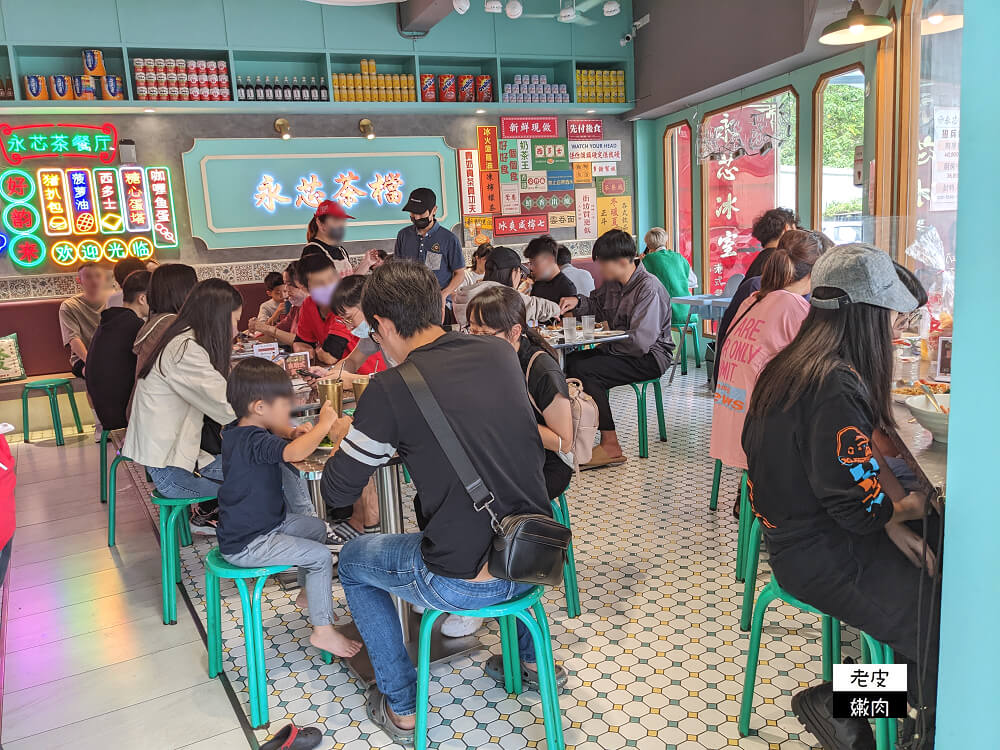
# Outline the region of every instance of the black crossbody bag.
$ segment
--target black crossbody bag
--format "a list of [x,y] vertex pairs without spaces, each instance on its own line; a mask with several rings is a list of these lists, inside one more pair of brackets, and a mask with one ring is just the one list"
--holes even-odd
[[514,514],[500,520],[491,507],[495,498],[476,471],[447,418],[417,367],[412,362],[405,362],[396,368],[410,392],[453,469],[469,495],[477,512],[488,512],[494,534],[494,539],[488,555],[488,572],[495,578],[531,584],[556,585],[562,580],[562,572],[571,538],[571,530],[552,518],[541,514]]

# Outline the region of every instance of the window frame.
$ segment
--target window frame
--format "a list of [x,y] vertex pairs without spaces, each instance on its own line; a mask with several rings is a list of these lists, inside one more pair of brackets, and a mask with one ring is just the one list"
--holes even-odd
[[[665,126],[662,138],[663,145],[664,227],[670,237],[674,250],[679,250],[679,222],[680,204],[677,195],[678,191],[674,179],[674,148],[671,140],[675,131],[686,126],[690,133],[690,156],[692,167],[689,207],[692,219],[692,234],[694,230],[694,202],[693,165],[696,160],[696,142],[694,129],[688,119],[683,119]],[[692,241],[692,254],[694,249]]]
[[893,33],[880,39],[877,46],[875,78],[874,171],[869,170],[869,199],[868,214],[876,219],[874,230],[874,244],[889,251],[894,257],[898,255],[893,239],[894,232],[890,222],[893,215],[893,201],[895,186],[899,176],[895,174],[896,156],[895,151],[898,114],[897,87],[900,71],[900,41],[899,24],[894,7],[887,15],[893,25]]

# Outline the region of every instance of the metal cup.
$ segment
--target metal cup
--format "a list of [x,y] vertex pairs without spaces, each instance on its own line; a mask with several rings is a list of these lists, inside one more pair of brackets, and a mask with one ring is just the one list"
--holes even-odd
[[336,412],[339,419],[343,414],[343,382],[339,379],[324,379],[317,382],[317,389],[320,403],[330,401]]
[[355,406],[359,402],[362,395],[369,384],[370,380],[368,377],[356,377],[353,382],[353,387]]

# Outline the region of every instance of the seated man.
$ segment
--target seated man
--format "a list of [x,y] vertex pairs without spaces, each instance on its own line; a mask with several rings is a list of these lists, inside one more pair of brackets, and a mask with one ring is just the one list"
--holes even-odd
[[580,468],[587,469],[626,462],[617,436],[608,398],[608,388],[659,378],[670,364],[674,347],[670,326],[671,320],[670,297],[663,285],[636,260],[636,246],[630,234],[614,228],[595,240],[591,257],[598,262],[604,283],[587,297],[580,296],[564,298],[559,305],[563,313],[572,312],[575,316],[594,315],[597,321],[606,322],[611,329],[628,331],[629,339],[601,345],[594,349],[572,353],[566,359],[567,375],[581,380],[585,390],[596,402],[599,414],[600,444],[595,447],[591,461]]
[[81,264],[77,272],[77,280],[81,288],[81,292],[64,300],[59,307],[59,320],[63,341],[69,352],[70,369],[78,377],[84,377],[88,350],[108,299],[107,272],[96,263],[89,261]]
[[130,256],[116,262],[112,271],[113,279],[119,290],[110,295],[107,304],[108,308],[115,307],[121,307],[123,303],[124,291],[124,280],[135,271],[148,270],[151,274],[152,268],[147,269],[146,261]]
[[557,252],[557,262],[563,275],[570,279],[576,288],[576,293],[584,296],[588,296],[595,290],[595,282],[593,277],[588,270],[574,266],[572,262],[572,256],[568,248],[563,245],[559,245]]
[[122,281],[122,306],[106,308],[101,314],[101,321],[94,334],[87,357],[86,366],[88,374],[87,391],[97,417],[103,427],[109,430],[124,428],[127,424],[126,412],[135,380],[137,357],[133,350],[136,337],[149,313],[147,290],[151,273],[145,270],[136,270]]
[[563,297],[574,296],[578,293],[576,287],[566,274],[562,272],[557,262],[558,245],[550,235],[542,235],[531,240],[528,244],[524,253],[529,262],[533,282],[531,290],[531,296],[547,299],[557,304]]
[[[372,658],[377,685],[368,690],[368,716],[396,742],[412,742],[416,693],[416,672],[405,647],[391,592],[418,606],[444,610],[475,609],[506,601],[527,592],[529,585],[492,578],[485,567],[494,536],[488,513],[477,511],[396,367],[374,377],[359,401],[353,426],[325,466],[322,481],[323,500],[334,506],[351,505],[374,472],[398,453],[408,468],[419,494],[418,515],[423,531],[415,534],[367,535],[349,541],[340,553],[339,574],[352,615]],[[522,513],[551,514],[542,471],[544,453],[518,358],[510,344],[498,338],[446,332],[440,327],[441,289],[433,273],[422,264],[390,262],[373,270],[363,291],[362,308],[375,340],[392,362],[408,361],[418,367],[480,476],[496,498],[491,506],[499,518]],[[530,679],[534,658],[530,636],[519,628],[520,654]]]

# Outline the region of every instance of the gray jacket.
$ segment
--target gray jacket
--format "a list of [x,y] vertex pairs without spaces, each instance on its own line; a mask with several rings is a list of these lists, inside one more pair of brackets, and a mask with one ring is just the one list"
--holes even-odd
[[602,344],[610,353],[638,358],[650,352],[664,371],[671,364],[674,345],[671,334],[671,317],[670,296],[661,282],[640,264],[624,286],[618,282],[605,282],[588,296],[579,296],[580,302],[574,313],[578,316],[594,315],[597,321],[606,321],[611,329],[629,331],[629,339]]

